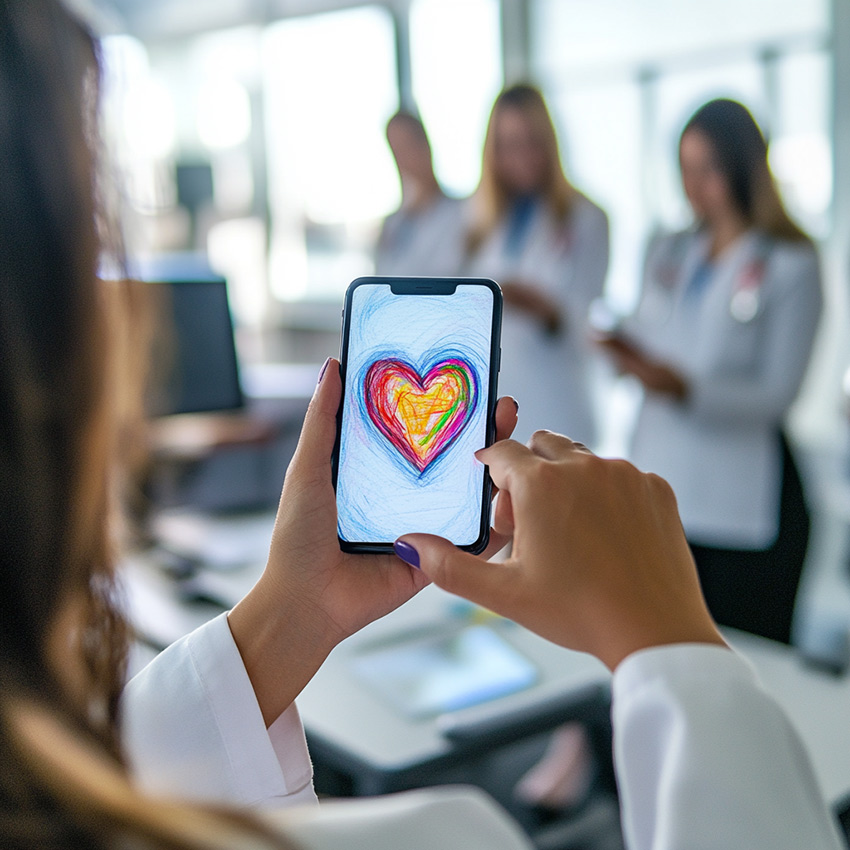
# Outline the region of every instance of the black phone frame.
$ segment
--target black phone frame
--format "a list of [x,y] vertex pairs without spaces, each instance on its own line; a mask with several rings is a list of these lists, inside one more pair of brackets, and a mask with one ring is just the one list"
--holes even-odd
[[[501,356],[501,330],[503,306],[502,290],[497,282],[487,278],[471,277],[379,276],[363,276],[352,281],[346,290],[342,318],[342,330],[340,350],[340,373],[343,393],[337,415],[337,431],[332,460],[332,476],[334,491],[336,492],[339,463],[342,417],[346,399],[345,395],[352,298],[355,290],[362,285],[389,285],[395,295],[449,295],[454,293],[458,285],[478,285],[487,287],[493,294],[493,308],[491,320],[491,335],[485,446],[491,445],[495,439],[495,417]],[[475,543],[458,546],[462,550],[479,555],[489,544],[491,506],[493,486],[488,467],[484,466],[482,505],[479,536]],[[345,540],[338,535],[339,546],[343,552],[381,554],[394,553],[392,543]]]

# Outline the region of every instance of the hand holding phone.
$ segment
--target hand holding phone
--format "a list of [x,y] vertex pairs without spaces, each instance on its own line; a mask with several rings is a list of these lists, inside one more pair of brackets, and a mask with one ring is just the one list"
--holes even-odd
[[[257,584],[227,617],[266,722],[271,724],[296,697],[335,645],[367,624],[396,609],[429,583],[421,571],[407,567],[393,554],[350,554],[341,550],[337,535],[337,515],[331,459],[337,433],[337,417],[343,392],[338,360],[327,360],[306,415],[296,452],[287,470],[266,568]],[[496,439],[508,439],[516,424],[516,406],[510,398],[498,401],[495,413]],[[494,554],[508,543],[508,536],[494,532],[482,557]]]
[[480,552],[488,545],[490,481],[483,465],[474,458],[474,451],[493,442],[502,300],[498,285],[487,279],[457,278],[374,278],[356,279],[347,290],[343,322],[342,363],[344,391],[334,463],[340,546],[349,552],[390,552],[395,538],[413,529],[441,535],[467,551]]

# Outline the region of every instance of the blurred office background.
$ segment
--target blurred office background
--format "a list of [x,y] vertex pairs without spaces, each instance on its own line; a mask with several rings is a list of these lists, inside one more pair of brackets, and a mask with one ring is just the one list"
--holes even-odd
[[228,279],[244,358],[321,361],[328,347],[321,332],[336,332],[340,297],[349,280],[372,269],[371,251],[381,219],[398,205],[401,192],[383,130],[386,120],[399,105],[418,107],[432,138],[437,176],[451,194],[467,195],[477,184],[485,123],[494,97],[505,83],[528,78],[542,85],[559,127],[568,174],[611,215],[613,247],[607,293],[616,306],[627,309],[635,300],[642,246],[654,227],[681,225],[687,212],[678,181],[676,143],[683,122],[696,105],[713,96],[733,96],[749,105],[770,136],[772,164],[792,213],[826,247],[832,308],[820,356],[814,406],[803,427],[835,436],[844,319],[850,209],[850,74],[850,14],[842,0],[643,0],[386,0],[368,3],[346,0],[78,0],[95,8],[104,29],[108,74],[108,131],[131,211],[131,246],[145,251],[202,250]]
[[[820,493],[850,523],[846,460],[847,416],[841,378],[850,362],[848,291],[850,276],[850,5],[841,0],[391,0],[74,0],[101,28],[106,64],[105,130],[122,194],[130,255],[198,252],[228,281],[241,363],[317,364],[338,349],[340,298],[350,279],[373,270],[373,250],[380,223],[400,202],[400,184],[383,132],[388,118],[399,106],[419,109],[432,139],[437,176],[450,194],[467,196],[478,183],[485,124],[494,98],[504,84],[528,79],[542,86],[558,126],[567,172],[610,216],[613,248],[606,295],[617,309],[628,310],[636,300],[643,248],[651,232],[688,221],[675,155],[681,126],[697,105],[715,96],[730,96],[747,103],[769,136],[771,163],[790,211],[822,246],[828,303],[810,374],[791,421],[796,439],[811,450]],[[841,612],[835,616],[850,630],[850,582],[847,589],[824,594]]]

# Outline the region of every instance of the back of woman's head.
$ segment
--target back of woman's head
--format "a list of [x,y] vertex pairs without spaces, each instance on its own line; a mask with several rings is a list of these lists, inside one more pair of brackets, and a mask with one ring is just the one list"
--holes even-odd
[[[4,678],[15,677],[17,686],[48,689],[52,677],[46,655],[49,633],[65,604],[72,598],[85,610],[104,601],[97,585],[108,586],[108,482],[111,441],[105,382],[109,338],[104,315],[104,294],[95,279],[98,254],[93,141],[98,80],[94,41],[58,3],[41,0],[0,0],[0,153],[3,185],[0,195],[0,513],[0,649]],[[108,705],[114,704],[114,682],[105,681],[98,669],[104,649],[92,646],[88,661],[92,682]],[[91,626],[101,617],[92,610]]]
[[808,240],[807,236],[791,220],[784,207],[769,168],[767,142],[751,113],[739,102],[728,99],[715,99],[701,106],[686,123],[682,137],[691,132],[698,132],[708,140],[713,149],[717,165],[723,175],[737,209],[747,223],[758,228],[775,237],[797,241]]
[[111,320],[112,294],[96,275],[106,227],[96,204],[98,59],[94,40],[57,0],[0,0],[0,647],[0,847],[63,850],[129,846],[166,848],[237,847],[239,836],[256,838],[244,846],[281,847],[281,843],[241,816],[151,803],[134,791],[122,768],[117,730],[117,702],[124,675],[125,625],[115,608],[110,519],[118,428],[116,328]]

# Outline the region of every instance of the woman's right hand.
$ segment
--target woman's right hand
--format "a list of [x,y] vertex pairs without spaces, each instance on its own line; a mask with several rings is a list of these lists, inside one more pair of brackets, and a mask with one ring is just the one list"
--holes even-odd
[[611,357],[618,372],[624,375],[632,375],[640,381],[648,392],[669,397],[681,402],[686,401],[691,390],[684,377],[677,369],[649,357],[626,338],[618,334],[598,334],[591,337],[598,347]]
[[564,328],[566,320],[562,307],[540,287],[523,281],[509,280],[500,283],[505,304],[528,314],[538,320],[546,333],[554,336],[559,334]]
[[594,654],[613,670],[629,654],[647,647],[677,643],[705,642],[725,645],[705,606],[693,560],[679,520],[675,498],[669,485],[656,475],[642,473],[625,461],[600,459],[566,437],[544,431],[535,433],[527,447],[513,441],[504,441],[477,453],[500,489],[494,525],[499,532],[513,532],[512,557],[503,563],[483,563],[439,537],[419,534],[403,535],[403,541],[418,551],[420,569],[435,583],[515,621],[557,644]]

